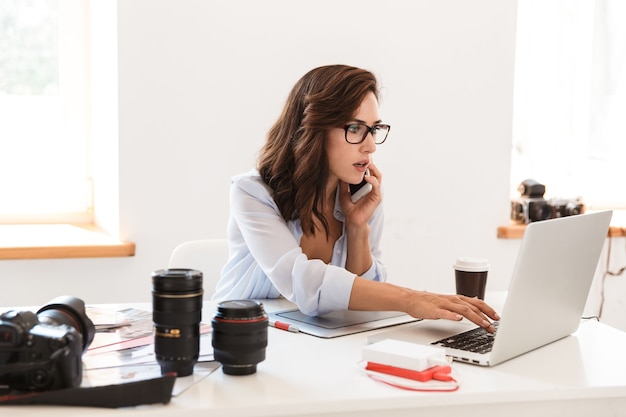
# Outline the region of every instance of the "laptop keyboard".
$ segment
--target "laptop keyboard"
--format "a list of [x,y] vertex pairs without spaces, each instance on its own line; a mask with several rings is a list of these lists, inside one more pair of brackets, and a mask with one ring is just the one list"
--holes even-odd
[[[493,345],[495,333],[493,334],[488,332],[483,328],[477,328],[433,342],[431,344],[455,349],[479,353],[486,353],[491,351]],[[497,330],[498,322],[493,322],[492,324]]]

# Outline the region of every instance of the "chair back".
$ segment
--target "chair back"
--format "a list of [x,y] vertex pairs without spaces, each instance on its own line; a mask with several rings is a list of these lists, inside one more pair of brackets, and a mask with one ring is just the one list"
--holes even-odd
[[214,294],[217,283],[220,278],[222,268],[228,260],[228,242],[226,238],[215,238],[213,239],[206,239],[183,242],[174,248],[169,260],[168,268],[186,268],[200,270],[203,274],[204,299],[208,299]]

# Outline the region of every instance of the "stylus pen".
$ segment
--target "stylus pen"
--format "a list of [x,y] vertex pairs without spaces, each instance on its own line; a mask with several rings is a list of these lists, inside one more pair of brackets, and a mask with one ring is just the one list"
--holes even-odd
[[269,321],[269,326],[279,329],[287,331],[296,333],[300,332],[299,328],[293,325],[286,323],[278,321]]

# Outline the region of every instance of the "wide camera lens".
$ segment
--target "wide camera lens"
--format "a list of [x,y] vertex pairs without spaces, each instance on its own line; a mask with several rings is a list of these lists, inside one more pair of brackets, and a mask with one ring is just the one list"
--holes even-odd
[[40,322],[52,325],[65,325],[75,328],[80,334],[82,338],[82,349],[84,353],[93,340],[95,333],[95,327],[93,323],[86,314],[84,302],[80,299],[72,296],[60,296],[55,298],[38,310],[37,315]]
[[203,276],[201,271],[190,269],[167,269],[155,271],[152,275],[153,291],[152,290],[155,354],[156,358],[161,368],[162,374],[174,372],[180,377],[192,374],[199,355],[200,333],[200,326],[203,296],[203,289],[202,284]]
[[223,373],[231,375],[248,375],[256,372],[257,364],[265,359],[265,354],[267,343],[267,334],[268,320],[262,303],[250,300],[234,300],[222,302],[218,304],[216,313],[212,321],[212,345],[214,349],[214,359],[222,364]]

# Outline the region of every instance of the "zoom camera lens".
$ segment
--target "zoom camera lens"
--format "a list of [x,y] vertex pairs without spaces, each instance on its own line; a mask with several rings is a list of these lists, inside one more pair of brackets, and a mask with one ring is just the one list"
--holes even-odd
[[190,269],[167,269],[155,271],[152,275],[153,291],[152,290],[155,355],[163,374],[174,372],[180,377],[187,376],[193,373],[193,369],[199,357],[200,335],[200,326],[203,296],[203,276],[201,271]]
[[268,319],[262,303],[250,300],[234,300],[221,302],[217,306],[217,310],[212,322],[212,345],[214,349],[214,357],[216,361],[220,362],[224,373],[230,375],[248,375],[256,372],[258,363],[264,360],[267,345],[268,325]]

